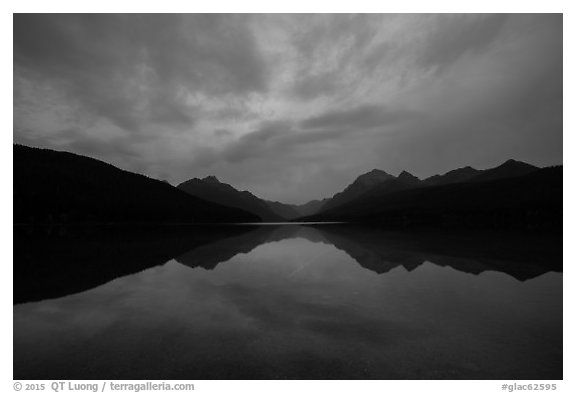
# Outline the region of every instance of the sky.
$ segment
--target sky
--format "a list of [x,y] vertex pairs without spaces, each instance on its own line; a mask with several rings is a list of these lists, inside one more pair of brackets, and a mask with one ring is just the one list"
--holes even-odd
[[191,178],[214,175],[222,181],[266,199],[297,204],[334,195],[361,174],[377,168],[397,176],[403,169],[421,178],[469,165],[479,169],[494,167],[511,158],[542,166],[562,164],[562,115],[563,95],[562,14],[358,14],[182,14],[100,15],[15,14],[13,34],[14,118],[13,143],[66,151],[97,158],[127,170],[177,184]]

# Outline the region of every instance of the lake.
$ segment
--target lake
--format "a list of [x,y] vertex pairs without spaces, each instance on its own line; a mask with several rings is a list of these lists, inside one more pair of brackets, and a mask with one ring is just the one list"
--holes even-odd
[[348,225],[239,225],[186,228],[84,228],[80,230],[15,228],[14,248],[14,379],[515,379],[562,379],[562,237],[495,233],[392,232],[381,229]]

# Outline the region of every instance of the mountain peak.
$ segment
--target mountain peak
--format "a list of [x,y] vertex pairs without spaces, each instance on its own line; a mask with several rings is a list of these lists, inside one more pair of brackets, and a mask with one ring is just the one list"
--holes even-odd
[[532,169],[537,169],[537,167],[527,163],[520,161],[512,159],[509,159],[494,169],[498,168],[515,169],[523,169],[527,170]]
[[357,178],[355,182],[359,182],[360,183],[370,185],[368,184],[373,184],[392,179],[395,177],[381,170],[377,169],[373,169],[373,170],[361,175]]
[[207,176],[200,180],[207,182],[216,183],[221,183],[216,176],[210,175],[211,176]]
[[375,174],[373,175],[380,174],[388,174],[384,171],[376,168],[364,174]]
[[518,160],[512,159],[508,159],[502,164],[500,165],[508,165],[515,164],[526,165],[533,166],[531,165],[526,163]]
[[466,166],[464,167],[458,168],[450,171],[444,174],[444,176],[446,175],[450,175],[455,176],[453,175],[462,176],[466,176],[470,175],[471,176],[476,174],[480,172],[480,171],[470,166]]
[[397,179],[402,182],[406,183],[411,184],[419,183],[421,180],[417,177],[406,171],[402,171],[398,176]]
[[506,166],[519,164],[523,164],[522,162],[512,159],[508,159],[503,163],[499,166]]
[[525,175],[535,171],[539,168],[527,163],[511,159],[508,160],[495,168],[488,169],[481,172],[482,173],[477,176],[472,180],[476,182],[481,181],[486,181]]
[[178,188],[183,191],[198,198],[212,202],[224,206],[242,210],[258,217],[263,221],[268,221],[272,222],[285,221],[284,217],[276,213],[267,205],[265,201],[257,197],[248,191],[241,191],[229,184],[222,182],[215,176],[211,175],[203,178],[195,178],[179,185]]
[[413,179],[417,179],[419,178],[410,173],[404,170],[398,175],[398,179],[406,178]]

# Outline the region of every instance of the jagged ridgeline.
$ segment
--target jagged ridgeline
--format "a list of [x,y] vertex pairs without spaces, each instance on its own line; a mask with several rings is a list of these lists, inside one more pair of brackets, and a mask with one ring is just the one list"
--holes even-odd
[[502,229],[543,230],[562,230],[562,166],[543,168],[538,168],[525,163],[510,160],[495,168],[483,170],[468,168],[451,171],[444,175],[432,177],[421,181],[406,173],[396,178],[385,178],[380,174],[381,181],[368,183],[360,178],[342,192],[338,194],[315,215],[301,218],[302,221],[328,221],[369,222],[398,227],[428,226],[435,227],[460,227]]
[[468,167],[453,170],[444,174],[421,179],[405,171],[395,176],[378,169],[362,174],[341,191],[328,198],[297,205],[265,200],[247,191],[241,191],[213,176],[188,180],[174,187],[165,182],[122,170],[98,160],[69,153],[14,145],[14,223],[21,224],[151,222],[192,223],[315,221],[371,222],[381,225],[408,227],[412,226],[533,229],[537,230],[562,229],[562,167],[539,168],[519,161],[509,160],[494,168],[480,170]]

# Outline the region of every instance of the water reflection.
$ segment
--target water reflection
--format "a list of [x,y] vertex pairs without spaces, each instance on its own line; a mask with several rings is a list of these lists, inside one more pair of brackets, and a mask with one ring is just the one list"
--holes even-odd
[[[169,236],[166,230],[147,237],[145,242],[129,241],[115,248],[110,240],[100,255],[84,255],[79,251],[61,253],[60,273],[75,263],[100,263],[111,272],[116,264],[124,266],[119,278],[93,289],[97,281],[89,281],[91,290],[56,299],[18,305],[14,309],[14,377],[18,379],[131,378],[155,379],[294,378],[406,378],[535,379],[562,378],[562,285],[556,240],[506,235],[403,234],[348,226],[266,226],[176,231]],[[91,244],[92,234],[74,236]],[[172,252],[176,258],[167,262],[164,258]],[[68,278],[79,272],[76,267],[71,269]],[[40,264],[38,258],[26,265]],[[72,293],[82,288],[70,286]]]
[[125,275],[132,274],[163,263],[191,249],[254,230],[252,226],[208,226],[204,227],[154,226],[124,226],[45,227],[14,226],[14,304],[64,296],[89,289]]
[[212,270],[218,263],[225,262],[237,254],[249,252],[262,244],[295,238],[302,238],[312,242],[332,245],[346,253],[363,267],[377,273],[382,274],[400,266],[411,272],[426,261],[442,266],[448,266],[467,273],[478,274],[487,271],[497,271],[505,273],[521,281],[536,277],[549,271],[562,271],[562,241],[560,237],[547,237],[513,233],[495,233],[477,232],[467,233],[411,232],[407,233],[388,231],[375,227],[344,225],[299,226],[295,225],[274,226],[266,225],[240,235],[207,244],[192,250],[176,258],[176,260],[190,267],[200,266]]

